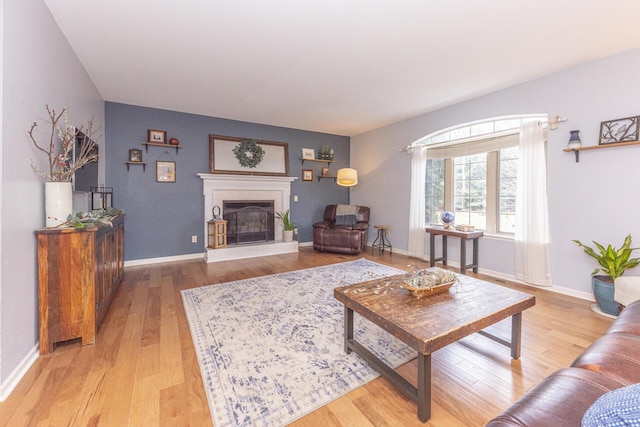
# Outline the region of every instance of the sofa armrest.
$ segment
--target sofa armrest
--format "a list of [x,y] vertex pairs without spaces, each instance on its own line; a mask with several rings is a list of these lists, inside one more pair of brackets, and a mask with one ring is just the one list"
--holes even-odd
[[328,222],[324,221],[320,221],[313,224],[313,228],[322,228],[327,229],[325,228],[330,228],[330,224]]
[[635,301],[640,299],[640,277],[636,276],[617,277],[614,284],[614,300],[625,307]]
[[368,229],[368,223],[364,222],[357,222],[353,227],[354,230],[357,230],[364,231]]

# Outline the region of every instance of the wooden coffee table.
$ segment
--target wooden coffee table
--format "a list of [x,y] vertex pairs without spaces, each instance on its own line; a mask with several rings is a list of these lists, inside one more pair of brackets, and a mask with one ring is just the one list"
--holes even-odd
[[[512,358],[518,359],[520,355],[521,341],[522,311],[535,305],[535,296],[466,276],[459,277],[463,282],[440,294],[417,298],[400,286],[401,275],[337,288],[334,291],[334,297],[345,305],[344,320],[345,341],[344,346],[347,353],[354,351],[374,367],[404,395],[418,404],[418,419],[425,423],[431,416],[431,356],[433,352],[476,332],[510,348]],[[417,351],[418,371],[417,388],[410,383],[354,339],[353,328],[354,311],[396,337]],[[481,330],[508,317],[512,317],[512,328],[510,341],[495,336]]]

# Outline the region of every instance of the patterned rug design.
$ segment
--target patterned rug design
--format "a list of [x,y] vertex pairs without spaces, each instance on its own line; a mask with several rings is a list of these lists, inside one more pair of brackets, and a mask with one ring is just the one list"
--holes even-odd
[[[400,273],[400,270],[361,258],[354,261],[231,282],[182,291],[182,297],[215,427],[236,426],[280,426],[288,424],[376,378],[379,374],[354,353],[346,355],[343,345],[343,326],[344,306],[333,298],[333,288]],[[355,314],[355,337],[390,366],[397,367],[416,357],[416,353],[397,339]]]

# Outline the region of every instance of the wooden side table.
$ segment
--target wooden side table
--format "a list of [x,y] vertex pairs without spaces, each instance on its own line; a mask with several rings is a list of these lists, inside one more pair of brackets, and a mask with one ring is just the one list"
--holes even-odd
[[[473,268],[474,273],[478,273],[478,239],[484,235],[482,231],[463,232],[452,229],[445,229],[442,227],[426,227],[425,231],[430,234],[430,265],[434,266],[436,261],[442,261],[442,265],[447,265],[447,237],[457,237],[461,239],[460,270],[461,274],[466,274],[466,268]],[[466,248],[468,240],[472,240],[473,246],[473,260],[472,264],[466,264]],[[442,236],[442,256],[435,258],[435,237],[438,235]]]

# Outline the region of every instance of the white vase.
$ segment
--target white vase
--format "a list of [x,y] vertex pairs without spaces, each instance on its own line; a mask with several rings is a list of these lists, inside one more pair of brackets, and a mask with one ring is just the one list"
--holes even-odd
[[49,228],[59,226],[66,221],[68,216],[72,214],[73,206],[73,195],[71,182],[45,182],[45,209],[46,227]]
[[293,236],[294,230],[283,230],[283,242],[292,242],[293,240]]

